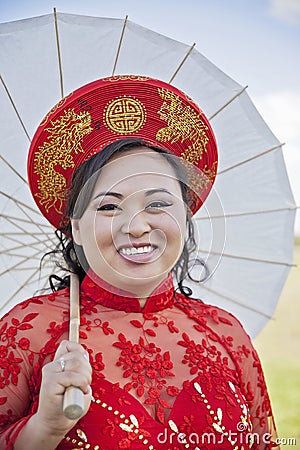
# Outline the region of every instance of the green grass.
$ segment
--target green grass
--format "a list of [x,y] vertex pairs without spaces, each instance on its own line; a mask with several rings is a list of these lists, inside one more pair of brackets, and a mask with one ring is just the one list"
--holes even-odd
[[275,418],[278,434],[280,438],[296,438],[297,442],[297,446],[282,446],[282,448],[300,448],[300,329],[300,245],[295,245],[294,258],[294,262],[299,267],[293,267],[290,272],[288,279],[281,296],[276,310],[274,320],[271,320],[254,341],[255,346],[260,356],[264,370]]

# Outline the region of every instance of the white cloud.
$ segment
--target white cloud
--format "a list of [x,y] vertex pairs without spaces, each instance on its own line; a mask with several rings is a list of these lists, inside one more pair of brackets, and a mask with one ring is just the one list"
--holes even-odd
[[269,0],[269,10],[270,14],[284,21],[291,23],[300,24],[300,0]]

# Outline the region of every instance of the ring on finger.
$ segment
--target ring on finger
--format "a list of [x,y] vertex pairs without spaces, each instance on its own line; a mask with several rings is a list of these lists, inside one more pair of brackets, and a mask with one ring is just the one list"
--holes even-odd
[[60,357],[59,361],[60,363],[62,373],[63,371],[64,373],[65,367],[65,361],[64,357]]

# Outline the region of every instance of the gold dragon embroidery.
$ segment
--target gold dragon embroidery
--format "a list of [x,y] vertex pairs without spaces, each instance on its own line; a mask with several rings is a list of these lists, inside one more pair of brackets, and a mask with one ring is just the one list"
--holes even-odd
[[72,155],[84,151],[81,144],[84,136],[90,133],[93,129],[91,126],[91,116],[89,112],[85,111],[77,113],[73,109],[69,109],[58,119],[51,122],[51,126],[45,129],[49,134],[46,141],[39,147],[34,159],[34,172],[39,175],[39,180],[37,181],[39,193],[35,194],[39,199],[40,204],[49,212],[50,208],[54,208],[59,213],[61,213],[67,187],[64,175],[58,171],[59,168],[64,170],[74,167],[74,163]]
[[184,106],[178,95],[164,88],[159,88],[158,91],[160,96],[164,101],[158,112],[159,115],[162,120],[166,121],[167,126],[158,130],[156,137],[158,141],[163,142],[169,141],[173,143],[179,140],[183,142],[188,139],[191,143],[180,156],[195,165],[202,158],[202,154],[207,151],[206,146],[209,140],[205,130],[209,129],[201,119],[201,114],[196,112],[189,106]]

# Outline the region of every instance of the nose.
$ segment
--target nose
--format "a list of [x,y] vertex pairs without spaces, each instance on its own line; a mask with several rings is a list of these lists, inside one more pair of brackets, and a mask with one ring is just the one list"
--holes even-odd
[[135,237],[139,237],[144,235],[145,233],[149,233],[151,230],[151,226],[147,217],[147,214],[143,211],[142,211],[129,215],[128,216],[122,226],[122,231],[124,234],[128,234]]

